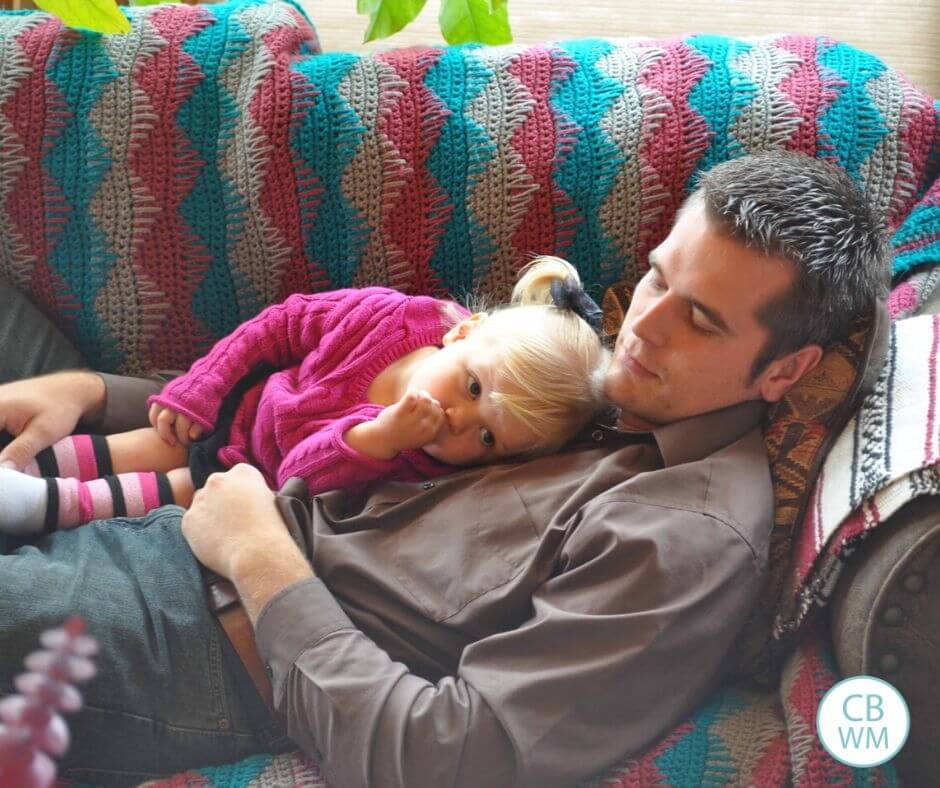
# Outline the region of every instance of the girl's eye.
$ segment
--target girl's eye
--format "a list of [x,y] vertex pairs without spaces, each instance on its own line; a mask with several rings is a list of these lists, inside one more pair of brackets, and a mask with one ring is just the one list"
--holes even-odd
[[664,283],[662,281],[652,268],[648,271],[649,283],[654,290],[661,291],[665,289]]
[[482,428],[480,433],[481,441],[484,445],[490,448],[495,445],[495,438],[489,430]]
[[479,382],[472,376],[468,376],[467,388],[472,397],[476,398],[480,396],[482,392],[482,389]]

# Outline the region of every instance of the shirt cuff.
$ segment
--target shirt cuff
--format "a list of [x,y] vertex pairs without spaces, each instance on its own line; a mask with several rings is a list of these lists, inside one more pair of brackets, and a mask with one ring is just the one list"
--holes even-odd
[[122,432],[148,426],[146,401],[148,396],[160,391],[164,383],[154,380],[119,376],[106,373],[97,373],[104,382],[106,390],[104,407],[98,419],[82,422],[83,428],[104,434]]
[[298,657],[328,635],[341,630],[355,628],[353,623],[321,580],[315,577],[299,581],[283,589],[265,604],[258,617],[255,628],[256,644],[267,674],[272,683],[274,706],[279,707],[278,701],[285,681]]

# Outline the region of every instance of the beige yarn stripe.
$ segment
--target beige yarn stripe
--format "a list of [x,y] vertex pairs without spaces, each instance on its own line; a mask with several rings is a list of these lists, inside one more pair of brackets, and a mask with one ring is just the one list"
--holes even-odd
[[734,70],[744,74],[756,89],[753,95],[734,120],[731,131],[733,137],[741,147],[741,154],[758,152],[777,147],[784,147],[796,132],[802,121],[799,109],[779,88],[780,84],[800,67],[801,58],[790,51],[774,46],[777,36],[746,39],[754,47],[737,57],[731,65]]
[[[249,106],[261,83],[273,68],[274,60],[263,40],[265,34],[280,26],[293,24],[295,19],[288,6],[266,5],[247,8],[234,16],[251,39],[245,46],[244,53],[220,77],[221,86],[227,90],[240,111],[231,134],[219,156],[219,169],[244,200],[241,230],[228,251],[232,268],[250,284],[261,304],[272,303],[279,299],[281,274],[292,256],[289,244],[271,218],[264,213],[261,201],[261,193],[266,174],[265,165],[272,145],[252,116]],[[239,304],[240,309],[254,310],[255,304]]]
[[167,303],[164,295],[144,273],[135,271],[135,251],[149,240],[159,208],[154,197],[141,178],[129,169],[129,155],[150,137],[157,116],[147,95],[135,82],[134,70],[168,45],[143,14],[127,36],[102,36],[102,43],[118,76],[104,85],[98,100],[89,115],[89,122],[107,148],[111,164],[89,206],[90,215],[107,239],[116,259],[104,286],[96,297],[95,312],[109,328],[124,358],[123,366],[128,369],[143,369],[150,342],[157,336],[165,316]]
[[600,121],[599,126],[618,149],[624,161],[598,214],[606,235],[613,241],[626,262],[618,274],[634,282],[639,276],[639,250],[643,247],[644,227],[655,221],[663,209],[668,196],[655,170],[643,160],[641,153],[643,143],[656,133],[669,107],[669,103],[662,94],[641,83],[640,77],[665,55],[661,48],[645,48],[620,46],[599,60],[596,68],[621,85],[624,90]]
[[401,275],[393,278],[391,271],[402,261],[403,253],[383,232],[386,208],[399,198],[404,182],[401,176],[405,163],[393,144],[380,128],[397,100],[401,100],[406,84],[389,64],[375,59],[360,58],[339,83],[338,92],[357,113],[363,128],[356,151],[341,176],[341,190],[361,214],[360,232],[367,233],[353,283],[357,287],[388,283],[400,287],[404,286]]
[[490,138],[496,147],[493,157],[482,169],[467,198],[468,210],[482,227],[493,244],[492,262],[482,282],[473,284],[499,301],[508,300],[515,278],[515,273],[527,260],[513,246],[513,237],[531,201],[530,194],[539,187],[527,170],[522,157],[511,145],[512,137],[533,110],[536,102],[528,90],[509,70],[513,57],[526,49],[519,46],[507,46],[467,52],[465,57],[476,58],[491,70],[492,76],[467,108],[467,114]]

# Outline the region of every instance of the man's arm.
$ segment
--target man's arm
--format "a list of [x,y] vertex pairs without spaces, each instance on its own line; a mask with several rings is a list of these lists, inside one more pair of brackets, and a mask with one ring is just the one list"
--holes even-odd
[[[259,652],[272,674],[275,704],[287,714],[289,735],[320,762],[330,780],[345,786],[569,786],[652,744],[694,710],[717,681],[721,660],[745,617],[762,577],[757,559],[732,527],[705,515],[624,501],[609,502],[584,509],[565,549],[566,569],[534,591],[532,617],[517,629],[488,636],[465,648],[457,675],[433,683],[411,673],[355,627],[326,586],[298,558],[297,548],[276,542],[272,528],[261,529],[272,551],[270,559],[251,549],[246,529],[236,528],[234,559],[211,567],[233,578],[255,623]],[[241,501],[226,517],[225,530],[245,511],[257,521],[277,518],[276,509],[248,508]]]

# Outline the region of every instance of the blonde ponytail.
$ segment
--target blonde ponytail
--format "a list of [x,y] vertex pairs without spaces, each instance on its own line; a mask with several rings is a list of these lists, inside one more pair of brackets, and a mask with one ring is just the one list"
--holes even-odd
[[512,306],[545,305],[552,305],[551,286],[553,282],[573,278],[580,286],[580,278],[575,267],[562,258],[553,256],[539,256],[520,270],[520,277],[513,289],[511,300]]

